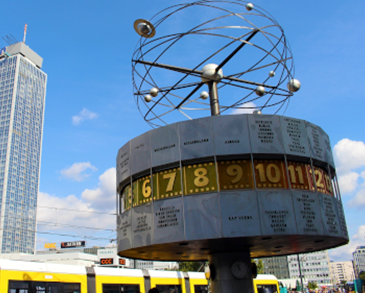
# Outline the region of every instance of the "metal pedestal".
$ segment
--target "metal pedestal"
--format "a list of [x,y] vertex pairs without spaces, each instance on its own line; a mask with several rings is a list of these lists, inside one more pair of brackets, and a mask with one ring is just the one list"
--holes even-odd
[[251,259],[249,250],[244,252],[230,252],[216,253],[209,256],[209,261],[211,281],[211,287],[212,293],[254,293],[253,280],[251,265]]

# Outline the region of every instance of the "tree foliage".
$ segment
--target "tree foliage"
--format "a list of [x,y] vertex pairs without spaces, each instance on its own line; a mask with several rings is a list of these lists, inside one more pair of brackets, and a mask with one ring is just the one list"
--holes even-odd
[[309,281],[308,284],[308,289],[313,290],[317,289],[318,287],[317,282],[312,281],[314,282]]
[[199,268],[201,268],[203,264],[202,262],[178,262],[180,272],[181,271],[182,271],[186,272],[191,271],[195,272],[199,270]]
[[251,260],[251,261],[256,263],[257,269],[257,273],[260,274],[264,274],[264,266],[262,260],[258,259],[260,260]]
[[359,278],[364,281],[365,281],[365,271],[361,271],[359,275]]

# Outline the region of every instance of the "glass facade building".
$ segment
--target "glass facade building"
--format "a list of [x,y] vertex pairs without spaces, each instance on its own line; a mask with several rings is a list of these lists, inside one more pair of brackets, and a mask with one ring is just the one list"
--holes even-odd
[[23,43],[18,43],[0,50],[0,253],[7,253],[21,252],[26,253],[33,253],[35,248],[36,218],[37,203],[41,156],[42,136],[44,115],[47,75],[41,70],[42,60],[36,53]]

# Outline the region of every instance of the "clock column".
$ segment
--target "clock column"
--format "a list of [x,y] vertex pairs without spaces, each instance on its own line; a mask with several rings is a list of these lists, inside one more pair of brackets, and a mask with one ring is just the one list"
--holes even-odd
[[250,252],[248,251],[240,252],[230,252],[214,253],[209,256],[210,277],[211,283],[211,291],[217,293],[235,292],[250,293],[254,293],[253,282],[253,277],[252,273]]

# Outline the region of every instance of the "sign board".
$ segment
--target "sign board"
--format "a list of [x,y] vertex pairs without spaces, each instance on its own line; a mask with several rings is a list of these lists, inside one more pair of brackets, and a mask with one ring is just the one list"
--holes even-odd
[[114,258],[101,258],[100,261],[100,265],[113,265],[114,263]]
[[87,242],[83,241],[74,241],[72,242],[61,242],[61,248],[72,248],[81,247],[85,247],[85,243]]
[[45,243],[44,248],[47,249],[47,248],[50,249],[56,249],[56,243]]

